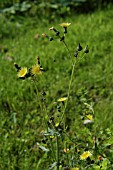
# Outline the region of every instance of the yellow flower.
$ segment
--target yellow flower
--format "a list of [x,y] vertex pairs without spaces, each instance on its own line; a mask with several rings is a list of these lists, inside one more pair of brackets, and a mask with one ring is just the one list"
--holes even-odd
[[69,170],[79,170],[79,168],[75,167],[76,168],[72,168]]
[[58,127],[59,125],[59,123],[57,123],[56,122],[55,127]]
[[81,155],[80,156],[81,161],[82,160],[87,159],[90,155],[91,157],[91,153],[88,151],[85,152]]
[[64,148],[64,151],[65,153],[69,153],[69,148],[65,148],[67,149]]
[[49,137],[52,139],[55,137],[53,135]]
[[93,116],[89,114],[90,115],[86,115],[86,116],[89,120],[93,120]]
[[61,26],[65,28],[66,28],[72,24],[70,23],[60,23],[62,24],[58,24]]
[[25,67],[21,68],[18,72],[18,77],[23,78],[26,76],[27,72],[27,68]]
[[34,75],[38,75],[42,73],[41,72],[40,65],[36,64],[38,65],[34,65],[31,69],[31,73]]
[[68,99],[66,98],[68,97],[64,97],[57,100],[59,102],[63,102]]

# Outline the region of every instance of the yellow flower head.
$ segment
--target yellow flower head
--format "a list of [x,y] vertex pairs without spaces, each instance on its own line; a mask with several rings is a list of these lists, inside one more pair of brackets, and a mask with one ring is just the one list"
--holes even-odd
[[27,72],[27,67],[25,67],[21,68],[18,72],[18,77],[23,78],[26,76]]
[[64,97],[57,100],[59,102],[63,102],[68,99],[66,98],[68,97]]
[[86,115],[86,116],[89,120],[93,120],[93,116],[89,114],[90,115]]
[[56,122],[55,127],[58,127],[59,125],[59,123],[57,123]]
[[38,65],[34,65],[31,69],[31,73],[34,75],[38,75],[42,73],[41,72],[40,65],[36,64]]
[[76,168],[72,168],[69,170],[79,170],[79,168],[75,167]]
[[61,27],[66,28],[72,24],[70,23],[63,23],[59,24]]
[[81,155],[80,156],[81,161],[82,160],[87,159],[90,155],[91,157],[91,153],[88,151],[85,152]]

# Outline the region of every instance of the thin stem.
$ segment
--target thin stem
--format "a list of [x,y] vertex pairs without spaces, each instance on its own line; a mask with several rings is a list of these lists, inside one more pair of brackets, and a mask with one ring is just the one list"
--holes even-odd
[[[71,54],[69,49],[68,46],[64,40],[61,41],[64,43],[64,44],[69,54],[69,55],[71,59]],[[60,35],[59,38],[61,39]]]
[[57,170],[59,170],[59,146],[58,135],[56,135],[56,154],[57,166]]
[[55,162],[56,160],[55,154],[52,142],[50,138],[49,137],[49,141],[51,149],[51,150],[53,157],[53,158]]
[[68,139],[74,144],[75,144],[75,143],[66,132],[64,129],[64,132]]
[[[36,90],[37,98],[38,99],[41,111],[41,114],[43,112],[43,108],[45,109],[44,110],[47,116],[48,116],[46,106],[45,107],[42,107],[39,96],[38,90],[36,84],[35,79],[33,79],[34,85]],[[56,160],[55,157],[55,155],[52,143],[50,138],[49,137],[50,147],[51,145],[51,150],[54,160]],[[43,120],[45,125],[46,125],[47,133],[49,133],[48,130],[47,122],[45,118],[45,116],[43,116]],[[45,106],[45,103],[44,104]]]
[[64,44],[70,56],[71,59],[71,54],[69,49],[68,46],[65,41],[62,41]]
[[75,59],[72,70],[71,77],[68,89],[67,99],[65,103],[64,109],[61,117],[60,123],[61,123],[64,117],[65,112],[66,110],[67,104],[69,99],[70,93],[72,82],[73,77],[74,73],[75,66],[76,64],[76,60],[77,62],[76,57]]
[[35,79],[31,79],[33,80],[36,92],[37,98],[38,99],[41,111],[42,114],[42,107],[39,96],[38,90],[36,84],[36,80]]

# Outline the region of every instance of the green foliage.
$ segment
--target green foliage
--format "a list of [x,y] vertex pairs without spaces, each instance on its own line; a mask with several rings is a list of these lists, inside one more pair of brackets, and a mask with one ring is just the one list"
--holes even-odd
[[[5,14],[5,15],[9,16],[14,15],[12,16],[22,15],[27,16],[25,15],[35,16],[36,14],[40,16],[40,14],[47,17],[48,18],[54,19],[57,16],[64,16],[68,14],[68,15],[73,12],[82,12],[82,13],[94,11],[96,9],[100,9],[104,7],[111,2],[112,4],[112,0],[111,1],[101,0],[91,0],[93,1],[87,0],[58,0],[52,1],[54,0],[44,1],[39,1],[23,0],[25,1],[19,0],[13,0],[15,1],[10,0],[0,1],[0,8],[1,8],[0,12]],[[52,12],[52,17],[51,15]]]

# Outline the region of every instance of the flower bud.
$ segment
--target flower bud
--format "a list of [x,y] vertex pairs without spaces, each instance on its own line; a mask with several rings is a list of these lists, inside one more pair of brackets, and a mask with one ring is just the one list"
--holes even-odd
[[87,45],[84,50],[84,53],[89,53],[89,49],[88,45]]
[[18,72],[21,68],[20,65],[19,67],[17,63],[14,63],[14,65]]
[[56,31],[55,35],[58,36],[59,36],[60,32],[58,31]]
[[78,57],[78,51],[75,51],[74,54],[75,57]]
[[82,50],[82,45],[81,47],[80,42],[77,47],[77,50],[80,51]]
[[67,31],[67,27],[64,27],[64,32],[66,35]]
[[60,40],[60,41],[64,41],[65,37],[63,35]]
[[51,37],[49,37],[49,41],[52,41],[54,39]]

